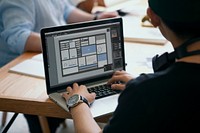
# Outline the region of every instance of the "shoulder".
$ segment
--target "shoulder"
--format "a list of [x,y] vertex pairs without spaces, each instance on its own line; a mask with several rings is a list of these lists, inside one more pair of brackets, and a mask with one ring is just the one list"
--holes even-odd
[[0,3],[1,8],[2,7],[6,5],[13,6],[18,6],[31,5],[36,2],[32,0],[1,0]]
[[21,11],[19,10],[23,9],[23,11],[27,11],[25,10],[28,9],[30,10],[35,7],[35,3],[34,5],[35,2],[32,0],[1,0],[0,3],[0,10],[1,12],[6,10],[7,12],[7,10],[12,11],[10,10],[15,11]]

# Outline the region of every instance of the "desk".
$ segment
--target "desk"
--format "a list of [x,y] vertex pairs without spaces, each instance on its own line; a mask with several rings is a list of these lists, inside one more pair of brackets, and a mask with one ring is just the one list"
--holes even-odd
[[[46,93],[46,87],[44,79],[36,78],[20,74],[14,73],[9,72],[9,68],[17,64],[22,61],[32,57],[38,53],[25,53],[20,56],[0,69],[0,111],[12,112],[16,112],[20,113],[37,115],[64,118],[71,118],[70,114],[65,111],[49,99]],[[133,75],[138,76],[142,72],[152,72],[151,69],[144,65],[146,59],[151,57],[157,53],[161,53],[165,51],[169,51],[173,49],[168,45],[149,45],[133,43],[125,43],[125,52],[127,67],[127,71]],[[101,119],[102,117],[95,119],[98,121],[107,121],[107,119]]]
[[[20,74],[14,73],[9,72],[9,68],[39,53],[25,53],[20,56],[6,65],[0,69],[0,111],[11,112],[15,112],[19,113],[36,115],[41,116],[45,116],[63,118],[71,118],[71,115],[67,112],[65,111],[49,99],[46,92],[46,88],[45,81],[44,79],[36,78]],[[107,122],[111,115],[112,114],[110,114],[96,118],[95,119],[96,121],[101,122]]]
[[125,42],[125,61],[127,64],[126,71],[131,74],[135,77],[139,76],[142,73],[151,73],[153,72],[152,65],[152,57],[156,55],[156,54],[160,54],[159,55],[165,52],[169,52],[173,51],[173,49],[172,45],[168,42],[167,43],[163,45],[159,45],[147,44],[141,43]]
[[[9,72],[9,68],[27,59],[32,57],[39,53],[25,53],[20,56],[6,65],[0,69],[0,111],[11,112],[36,115],[41,116],[45,116],[63,118],[71,118],[71,115],[65,111],[49,99],[47,95],[46,90],[45,80],[43,79],[33,77],[20,74],[14,73]],[[148,58],[150,58],[154,55],[158,53],[162,53],[165,51],[171,51],[172,49],[171,44],[159,45],[154,45],[135,43],[125,42],[125,54],[127,66],[125,69],[135,77],[144,72],[147,73],[152,72],[152,67],[145,63],[148,62]],[[108,114],[94,119],[98,122],[107,122],[109,118],[110,118],[112,114]]]
[[5,66],[0,69],[0,101],[1,99],[0,105],[0,109],[1,111],[14,112],[37,115],[48,116],[64,118],[70,118],[70,115],[56,105],[51,101],[48,98],[45,87],[45,82],[43,79],[35,78],[19,74],[12,73],[8,72],[9,68],[24,60],[32,57],[36,53],[25,53],[14,60]]

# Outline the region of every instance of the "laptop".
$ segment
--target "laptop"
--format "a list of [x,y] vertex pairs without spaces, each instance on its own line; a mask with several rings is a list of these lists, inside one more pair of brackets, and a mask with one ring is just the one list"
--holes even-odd
[[[80,85],[82,84],[87,86],[89,91],[93,90],[97,87],[100,92],[104,89],[108,87],[103,84],[106,84],[109,78],[111,78],[113,74],[116,70],[125,70],[124,42],[123,33],[122,18],[111,18],[99,20],[77,23],[60,26],[50,27],[46,27],[41,30],[41,35],[44,64],[45,76],[47,93],[49,97],[53,101],[65,110],[68,111],[65,99],[60,95],[66,91],[67,86],[72,86],[73,83],[76,82]],[[91,110],[93,117],[96,117],[107,114],[112,113],[116,108],[119,95],[119,92],[115,91],[114,93],[108,91],[108,95],[104,96],[101,92],[102,95],[98,96],[94,102],[91,106]]]

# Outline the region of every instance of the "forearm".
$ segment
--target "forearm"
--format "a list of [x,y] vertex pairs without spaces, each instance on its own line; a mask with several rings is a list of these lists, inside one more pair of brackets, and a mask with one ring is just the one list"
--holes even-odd
[[93,117],[88,106],[84,103],[82,103],[77,106],[71,109],[71,114],[74,121],[74,124],[76,133],[100,133],[102,132],[101,129],[93,118]]
[[42,48],[41,43],[41,39],[39,33],[31,32],[31,33],[26,42],[24,50],[26,53],[26,51],[37,52],[41,52]]
[[94,1],[92,0],[85,0],[87,1],[80,2],[77,6],[78,8],[89,13],[91,13],[92,9],[93,9]]
[[99,6],[105,6],[105,4],[104,0],[97,0]]
[[[69,23],[80,22],[85,21],[89,21],[94,20],[95,16],[95,15],[87,13],[77,8],[73,10],[69,16],[67,22]],[[95,19],[100,19],[111,18],[119,16],[117,15],[119,14],[115,11],[113,12],[104,12],[100,14],[97,15],[99,16]]]
[[89,21],[94,19],[94,15],[91,14],[83,11],[79,9],[75,8],[71,13],[68,18],[67,21],[67,23],[72,23],[76,22]]

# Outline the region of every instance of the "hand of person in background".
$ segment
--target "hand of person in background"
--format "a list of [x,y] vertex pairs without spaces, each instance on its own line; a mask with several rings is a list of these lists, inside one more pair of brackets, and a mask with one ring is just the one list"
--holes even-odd
[[118,17],[119,15],[117,11],[112,11],[114,12],[105,12],[97,13],[96,16],[97,14],[96,19],[100,19],[109,18]]
[[92,13],[92,8],[93,10],[94,6],[100,6],[105,7],[105,3],[104,0],[70,0],[68,1],[72,3],[72,5],[73,5],[80,9],[89,13]]

